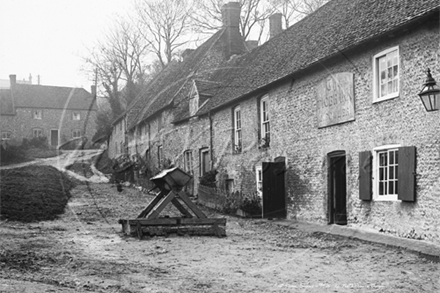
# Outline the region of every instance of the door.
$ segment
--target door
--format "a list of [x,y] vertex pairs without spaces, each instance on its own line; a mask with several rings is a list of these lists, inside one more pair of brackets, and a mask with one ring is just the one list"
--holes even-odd
[[285,178],[285,172],[286,170],[284,162],[263,162],[262,165],[263,174],[262,183],[263,205],[263,218],[286,218],[287,213],[286,206]]
[[328,200],[329,224],[347,225],[346,196],[346,157],[344,151],[337,151],[329,154],[328,163],[329,161],[328,176]]
[[51,146],[57,147],[58,145],[58,130],[51,130]]

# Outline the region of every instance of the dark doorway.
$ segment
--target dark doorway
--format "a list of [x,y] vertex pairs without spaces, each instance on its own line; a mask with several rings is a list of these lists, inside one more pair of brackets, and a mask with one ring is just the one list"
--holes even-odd
[[58,145],[58,130],[51,130],[51,146],[57,147]]
[[346,196],[346,160],[345,151],[337,151],[329,154],[328,157],[329,166],[328,169],[328,201],[329,224],[347,225]]
[[262,165],[263,175],[262,182],[263,204],[263,218],[286,218],[287,213],[286,206],[285,178],[285,162],[263,162]]

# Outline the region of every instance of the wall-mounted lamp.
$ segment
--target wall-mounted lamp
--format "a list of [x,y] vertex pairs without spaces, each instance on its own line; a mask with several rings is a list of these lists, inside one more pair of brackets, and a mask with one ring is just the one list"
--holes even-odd
[[428,112],[439,110],[440,102],[440,89],[437,87],[435,79],[432,77],[430,69],[428,67],[427,72],[427,78],[422,89],[418,94],[421,99],[423,104]]

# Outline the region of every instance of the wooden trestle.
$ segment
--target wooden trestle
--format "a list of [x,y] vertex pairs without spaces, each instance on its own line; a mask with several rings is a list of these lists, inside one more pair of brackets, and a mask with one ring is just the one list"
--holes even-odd
[[[134,219],[122,219],[119,221],[122,225],[123,232],[128,235],[136,236],[141,239],[145,236],[163,236],[172,233],[176,233],[179,235],[214,235],[220,237],[226,236],[226,218],[207,218],[205,214],[191,201],[184,191],[176,192],[170,190],[166,196],[164,192],[160,192],[140,214]],[[167,217],[163,218],[159,217],[160,213],[171,202],[181,213],[184,217]],[[194,213],[195,217],[190,213],[180,201],[182,201]]]

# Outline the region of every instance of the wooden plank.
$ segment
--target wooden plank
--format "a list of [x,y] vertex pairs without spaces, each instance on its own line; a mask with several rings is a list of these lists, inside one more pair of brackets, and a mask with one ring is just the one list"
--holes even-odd
[[175,195],[174,191],[170,191],[160,202],[151,212],[147,217],[147,219],[152,219],[157,218],[164,208],[171,202],[174,197],[175,199]]
[[372,156],[370,151],[364,151],[359,153],[359,199],[364,200],[372,200],[372,163]]
[[138,221],[137,226],[137,228],[136,232],[137,230],[137,235],[140,240],[143,238],[143,231],[140,223]]
[[138,218],[145,218],[156,205],[161,201],[165,194],[164,192],[160,192],[149,204],[137,217]]
[[143,226],[159,226],[164,225],[162,226],[175,225],[211,225],[215,224],[226,225],[226,218],[169,218],[154,218],[152,219],[136,219],[122,220],[124,221],[128,221],[128,225],[137,225],[138,223]]
[[207,218],[205,214],[193,203],[185,193],[182,189],[178,194],[179,196],[182,200],[194,213],[198,218]]
[[414,202],[416,199],[416,149],[413,145],[408,147],[399,147],[398,156],[398,199],[403,201]]
[[184,234],[191,235],[210,236],[214,236],[223,237],[227,235],[225,229],[218,227],[218,230],[214,230],[212,226],[207,226],[205,227],[149,227],[143,227],[143,234],[151,236],[166,236],[164,235],[175,233],[179,235],[186,235]]
[[171,202],[184,216],[188,218],[192,218],[193,216],[179,201],[177,198],[173,198]]

